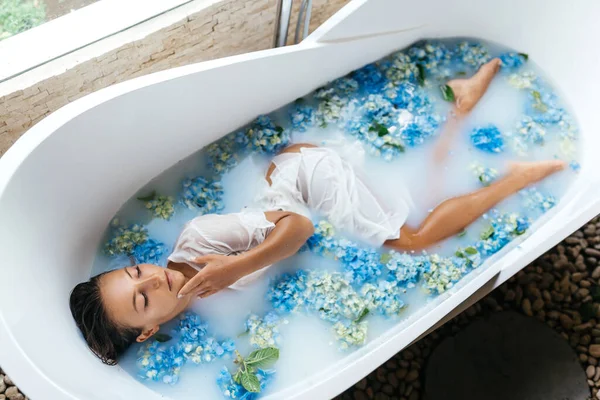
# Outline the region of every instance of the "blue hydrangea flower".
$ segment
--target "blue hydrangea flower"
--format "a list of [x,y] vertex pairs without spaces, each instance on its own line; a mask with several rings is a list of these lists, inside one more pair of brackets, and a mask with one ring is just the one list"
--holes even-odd
[[507,136],[512,142],[512,146],[519,155],[526,155],[529,149],[530,144],[541,145],[545,144],[546,129],[540,124],[533,120],[530,116],[526,115],[518,122],[514,132],[509,132]]
[[359,85],[359,87],[367,93],[375,94],[381,91],[387,82],[384,76],[375,64],[369,64],[357,70],[356,70],[351,74],[354,79]]
[[387,93],[393,105],[400,110],[406,110],[393,116],[400,122],[399,135],[403,142],[412,147],[423,144],[427,138],[432,137],[436,132],[440,124],[445,119],[435,112],[434,105],[430,98],[424,90],[413,84],[408,82],[403,82],[393,90],[389,90]]
[[194,178],[190,178],[183,181],[183,191],[181,195],[181,201],[188,207],[194,209],[198,208],[200,214],[216,213],[224,209],[223,198],[223,187],[219,181],[212,181],[202,177],[196,177]]
[[305,132],[308,128],[313,126],[315,122],[314,110],[312,107],[300,104],[296,104],[294,108],[290,112],[290,116],[292,124],[294,131],[301,132]]
[[576,161],[571,161],[569,164],[570,167],[573,171],[578,172],[579,172],[581,168],[580,164]]
[[127,227],[119,224],[119,220],[115,218],[111,223],[111,231],[110,238],[104,248],[106,254],[110,256],[121,255],[132,255],[136,246],[144,244],[148,239],[148,233],[147,229],[140,225],[134,224]]
[[261,318],[254,314],[250,315],[245,323],[246,329],[250,337],[250,344],[256,348],[261,348],[272,347],[278,345],[280,341],[280,336],[278,327],[281,321],[278,315],[273,312],[269,312],[262,318]]
[[423,287],[430,292],[438,293],[442,293],[448,290],[463,276],[467,273],[471,264],[467,263],[465,259],[461,257],[442,257],[436,254],[428,256],[427,262],[424,263],[425,269],[422,274],[423,278]]
[[145,207],[152,212],[155,217],[167,220],[169,220],[174,213],[173,198],[169,196],[159,195],[153,198],[145,203]]
[[148,239],[147,241],[141,244],[136,245],[133,250],[133,256],[138,264],[144,263],[157,264],[161,264],[162,259],[166,255],[169,250],[164,244],[157,241],[153,239]]
[[180,315],[179,323],[172,333],[176,337],[164,343],[153,340],[139,348],[137,363],[140,379],[158,381],[172,385],[178,382],[181,369],[188,361],[197,364],[211,363],[219,359],[227,359],[231,358],[235,350],[234,342],[230,339],[221,342],[207,334],[207,324],[196,314],[189,312]]
[[501,65],[503,69],[513,70],[517,69],[523,65],[526,61],[525,56],[521,54],[513,52],[508,52],[500,55],[499,57],[501,61]]
[[362,286],[360,290],[360,293],[366,304],[366,308],[372,312],[373,312],[387,316],[396,316],[404,309],[405,305],[400,296],[406,291],[393,282],[384,281],[380,281],[375,284],[368,283]]
[[478,163],[473,163],[470,167],[471,170],[478,179],[480,183],[484,186],[489,186],[493,181],[497,179],[499,174],[497,170],[492,168],[486,167]]
[[393,105],[387,98],[380,94],[374,95],[369,95],[356,105],[355,116],[347,121],[345,127],[346,132],[356,137],[367,145],[368,152],[376,156],[380,156],[387,160],[390,160],[405,150],[403,144],[397,133],[397,126],[398,114]]
[[340,346],[340,349],[344,350],[353,347],[361,346],[365,344],[367,337],[367,322],[361,322],[357,323],[351,322],[338,322],[334,325],[333,330]]
[[404,288],[410,288],[415,287],[420,278],[420,274],[424,269],[424,261],[422,257],[409,255],[405,253],[400,253],[392,251],[388,253],[389,255],[389,260],[384,266],[392,273],[388,275],[388,279],[397,285]]
[[138,353],[137,365],[139,371],[138,375],[141,379],[161,382],[173,385],[178,382],[181,368],[185,363],[185,359],[182,348],[176,345],[162,345],[156,341],[152,341],[142,346]]
[[237,153],[241,147],[247,146],[247,142],[243,146],[235,140],[241,136],[239,133],[232,133],[206,147],[206,153],[208,160],[208,168],[218,177],[228,172],[238,164],[238,157]]
[[426,41],[413,46],[408,50],[408,54],[414,62],[423,66],[428,73],[438,80],[444,80],[449,78],[451,74],[449,66],[452,56],[452,52],[448,50],[444,44],[435,42]]
[[541,84],[538,78],[538,84],[529,92],[528,101],[526,107],[526,113],[536,122],[543,125],[556,125],[565,117],[566,112],[559,104],[558,96],[547,87]]
[[245,132],[238,132],[236,135],[236,142],[240,145],[245,147],[251,151],[263,154],[274,154],[280,151],[289,144],[290,138],[289,131],[281,127],[274,124],[269,116],[261,115],[255,120]]
[[476,148],[483,151],[493,153],[501,153],[504,149],[504,141],[502,135],[497,127],[493,125],[488,125],[488,126],[476,128],[473,130],[470,136],[472,145]]
[[331,123],[336,123],[343,119],[344,110],[349,101],[349,98],[343,98],[336,94],[335,88],[325,88],[318,90],[315,94],[315,98],[319,100],[315,116],[318,126],[325,128]]
[[487,62],[489,62],[492,58],[488,50],[479,43],[472,43],[464,41],[459,43],[454,51],[455,56],[458,60],[466,65],[477,69]]
[[[260,395],[260,393],[249,392],[241,385],[236,383],[233,378],[227,367],[222,367],[218,376],[216,382],[221,392],[225,398],[240,400],[256,400]],[[268,385],[272,380],[274,374],[274,370],[266,370],[258,369],[256,375],[260,383],[261,392],[265,390]]]
[[532,87],[537,84],[537,76],[533,72],[529,71],[523,71],[525,72],[514,73],[508,76],[507,80],[510,85],[518,89],[527,89]]
[[515,213],[506,213],[502,214],[495,210],[491,210],[491,225],[482,233],[481,240],[476,243],[475,247],[481,252],[483,256],[489,256],[499,251],[511,241],[515,237],[524,233],[530,224],[528,220]]
[[337,260],[341,262],[347,277],[352,283],[359,284],[376,279],[381,274],[382,266],[379,253],[375,249],[363,247],[354,242],[344,239],[338,239],[333,236],[335,233],[332,226],[328,222],[322,221],[315,226],[315,232],[313,237],[309,238],[308,244],[310,249],[317,254],[333,257]]
[[274,309],[283,313],[289,313],[295,311],[300,307],[304,305],[304,292],[306,288],[307,273],[301,270],[292,275],[285,274],[277,281],[272,285],[268,293],[267,297]]
[[525,208],[531,211],[539,211],[543,213],[549,210],[555,206],[557,202],[556,198],[551,195],[544,195],[538,190],[534,187],[530,187],[522,190],[519,192],[523,199],[523,204]]
[[408,55],[401,51],[399,51],[378,63],[380,69],[385,75],[389,82],[393,85],[397,85],[404,81],[416,82],[419,73],[417,65]]
[[347,96],[357,91],[359,87],[359,85],[357,81],[349,77],[343,77],[335,80],[330,83],[330,86],[334,88],[336,93],[341,96]]

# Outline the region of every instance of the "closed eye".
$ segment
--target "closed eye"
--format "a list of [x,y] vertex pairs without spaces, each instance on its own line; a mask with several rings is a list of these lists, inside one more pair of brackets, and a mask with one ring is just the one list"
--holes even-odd
[[143,292],[141,293],[144,298],[144,308],[147,308],[148,306],[148,298],[146,294],[146,293]]
[[137,267],[136,265],[137,275],[138,278],[141,277],[141,271],[138,265]]

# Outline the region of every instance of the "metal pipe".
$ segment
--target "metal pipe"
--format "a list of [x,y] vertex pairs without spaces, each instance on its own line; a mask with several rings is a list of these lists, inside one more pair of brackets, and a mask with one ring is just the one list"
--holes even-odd
[[309,34],[310,22],[311,18],[312,6],[312,0],[307,0],[307,3],[305,13],[306,11],[304,26],[304,30],[302,40],[304,40]]
[[307,0],[302,0],[301,4],[299,9],[294,38],[294,44],[298,44],[301,41],[300,36],[300,30],[307,4]]
[[287,37],[291,14],[292,8],[292,0],[278,0],[277,5],[275,19],[275,31],[273,45],[275,47],[282,47],[286,45],[287,41]]
[[[297,44],[308,36],[309,32],[311,15],[312,7],[312,0],[302,0],[299,11],[298,18],[295,31],[294,43]],[[302,33],[302,37],[300,38],[301,25],[303,26]]]

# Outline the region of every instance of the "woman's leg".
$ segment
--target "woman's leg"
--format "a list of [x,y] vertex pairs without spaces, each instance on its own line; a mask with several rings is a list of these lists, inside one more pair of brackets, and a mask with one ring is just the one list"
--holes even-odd
[[403,225],[400,231],[400,238],[386,241],[385,245],[391,247],[402,250],[421,250],[458,233],[498,203],[523,188],[565,168],[567,164],[563,161],[554,160],[548,161],[512,164],[508,175],[489,186],[466,195],[446,200],[433,210],[417,230]]
[[500,67],[501,62],[499,58],[495,58],[483,65],[482,65],[476,74],[468,79],[456,79],[448,81],[447,85],[451,87],[455,96],[455,103],[452,109],[447,116],[447,120],[439,136],[434,153],[434,161],[439,164],[447,157],[449,148],[460,128],[464,119],[472,110],[483,96]]
[[500,67],[500,60],[496,58],[482,66],[472,78],[448,80],[447,85],[452,88],[456,100],[451,110],[448,114],[434,147],[432,161],[427,167],[426,174],[429,190],[422,194],[424,203],[430,207],[440,201],[440,196],[445,190],[446,179],[443,166],[449,155],[451,147],[456,140],[456,136],[460,133],[466,118],[483,96]]

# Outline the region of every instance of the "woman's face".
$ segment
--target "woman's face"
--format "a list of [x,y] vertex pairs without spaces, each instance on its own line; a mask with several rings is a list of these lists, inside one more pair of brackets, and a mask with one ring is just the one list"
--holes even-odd
[[100,278],[100,291],[102,299],[109,315],[117,324],[129,327],[140,328],[142,332],[137,341],[144,341],[158,331],[160,325],[172,319],[184,310],[191,300],[191,296],[186,296],[178,300],[178,292],[187,280],[182,273],[150,264],[140,264],[109,272]]

